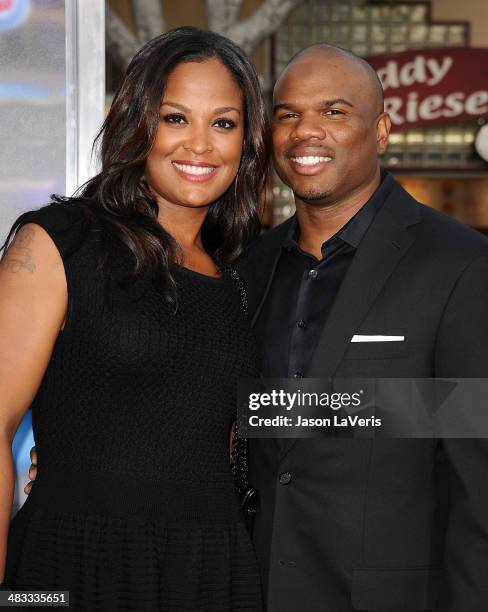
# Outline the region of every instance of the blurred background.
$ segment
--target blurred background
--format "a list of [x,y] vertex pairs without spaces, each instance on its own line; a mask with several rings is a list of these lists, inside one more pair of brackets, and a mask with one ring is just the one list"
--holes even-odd
[[[108,104],[119,82],[127,62],[141,42],[163,30],[185,24],[206,27],[223,32],[238,43],[251,55],[260,74],[265,91],[270,94],[276,76],[295,52],[307,45],[319,41],[326,41],[351,50],[366,58],[375,58],[373,64],[392,85],[386,87],[387,108],[396,119],[405,121],[394,125],[389,149],[382,162],[415,197],[483,231],[488,231],[488,165],[475,146],[476,136],[488,117],[488,2],[484,0],[383,1],[379,0],[206,0],[161,1],[157,0],[109,0],[107,4],[106,77]],[[272,202],[265,219],[267,226],[279,222],[294,212],[292,193],[276,180],[272,188]],[[488,158],[488,127],[480,136],[478,149]],[[407,104],[411,107],[409,120],[405,117]],[[435,48],[441,53],[426,54]],[[398,79],[403,70],[406,79]]]
[[[242,46],[254,59],[268,103],[276,77],[294,53],[308,44],[323,40],[349,49],[369,60],[384,82],[386,105],[394,124],[389,148],[382,162],[414,197],[488,234],[488,15],[488,0],[189,0],[0,0],[0,234],[2,243],[11,224],[21,212],[44,205],[52,192],[70,194],[97,169],[91,154],[91,144],[131,57],[144,42],[168,29],[183,25],[193,25],[221,32]],[[263,221],[266,228],[280,222],[295,212],[291,192],[274,176],[269,187],[268,204]],[[19,430],[14,446],[21,489],[27,478],[28,451],[32,443],[29,414]],[[16,491],[16,506],[23,502],[23,493]]]

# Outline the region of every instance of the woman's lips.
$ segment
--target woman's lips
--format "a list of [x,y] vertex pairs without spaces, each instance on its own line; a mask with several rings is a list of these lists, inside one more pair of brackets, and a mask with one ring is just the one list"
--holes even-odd
[[214,165],[201,162],[191,162],[184,160],[179,160],[171,162],[177,173],[183,178],[188,181],[201,183],[202,182],[206,182],[212,179],[216,172],[218,167]]

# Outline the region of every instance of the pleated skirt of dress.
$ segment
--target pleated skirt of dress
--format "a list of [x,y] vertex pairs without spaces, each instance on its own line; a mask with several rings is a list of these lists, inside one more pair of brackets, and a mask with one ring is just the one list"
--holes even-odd
[[207,523],[187,517],[161,520],[152,511],[149,518],[136,511],[130,516],[119,517],[87,512],[87,505],[92,505],[94,498],[85,501],[83,512],[74,512],[72,498],[59,509],[54,487],[56,479],[47,486],[42,483],[35,486],[29,500],[12,521],[10,528],[6,578],[12,588],[26,590],[70,590],[70,609],[86,612],[119,610],[175,612],[180,611],[224,612],[259,611],[263,609],[260,581],[253,548],[241,518]]

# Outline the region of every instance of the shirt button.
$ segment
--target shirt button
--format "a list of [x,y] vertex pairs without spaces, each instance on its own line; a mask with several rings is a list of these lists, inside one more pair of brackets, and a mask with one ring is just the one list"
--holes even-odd
[[311,269],[308,273],[308,275],[309,279],[313,279],[317,278],[318,274],[318,271],[314,269]]
[[296,567],[296,562],[294,561],[287,561],[279,558],[278,563],[281,566]]
[[292,478],[292,477],[291,473],[287,472],[284,472],[280,474],[279,479],[280,484],[285,485],[289,484],[291,482]]
[[298,379],[303,377],[303,373],[299,371],[298,371],[294,373],[293,378]]
[[297,322],[298,327],[302,329],[305,328],[307,324],[305,320],[301,319],[303,320],[298,321],[298,324]]

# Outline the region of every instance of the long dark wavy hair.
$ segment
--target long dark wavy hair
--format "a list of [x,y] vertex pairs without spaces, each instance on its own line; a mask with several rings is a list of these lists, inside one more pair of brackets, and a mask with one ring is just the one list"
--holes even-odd
[[158,206],[144,178],[145,163],[155,139],[159,119],[160,105],[168,78],[176,66],[184,62],[203,62],[212,58],[220,60],[235,80],[243,94],[245,120],[243,149],[239,169],[234,181],[223,195],[210,205],[201,232],[203,247],[221,268],[232,264],[259,230],[259,202],[264,190],[269,164],[269,128],[265,106],[256,72],[250,60],[240,48],[224,36],[192,27],[180,27],[167,32],[151,40],[140,49],[130,63],[94,145],[99,147],[102,171],[83,185],[73,197],[52,196],[56,202],[81,204],[97,217],[103,225],[108,243],[100,266],[108,272],[112,253],[119,249],[129,250],[134,264],[127,280],[132,280],[142,272],[147,273],[162,287],[167,298],[174,302],[176,285],[171,270],[173,262],[181,262],[181,250],[175,239],[158,223]]

